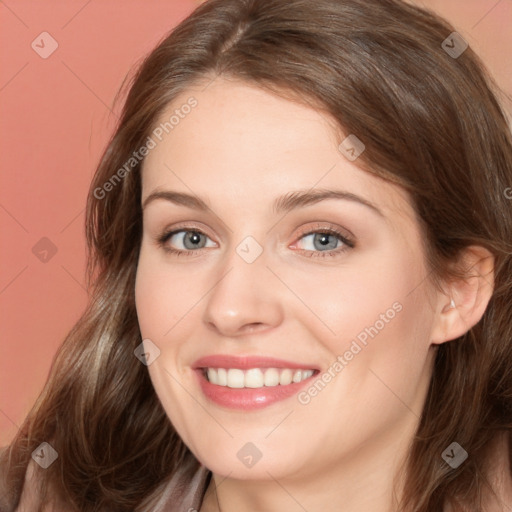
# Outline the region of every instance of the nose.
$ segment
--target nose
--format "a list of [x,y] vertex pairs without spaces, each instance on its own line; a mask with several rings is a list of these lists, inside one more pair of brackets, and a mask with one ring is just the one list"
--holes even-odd
[[208,329],[214,330],[217,334],[228,337],[235,337],[265,331],[278,326],[283,320],[283,296],[279,281],[267,266],[265,250],[253,263],[247,263],[234,249],[223,262],[212,289],[206,298],[203,320]]

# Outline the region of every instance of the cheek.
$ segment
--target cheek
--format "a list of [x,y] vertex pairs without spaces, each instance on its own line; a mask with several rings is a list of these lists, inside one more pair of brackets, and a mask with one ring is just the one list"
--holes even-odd
[[329,347],[330,351],[338,354],[346,348],[346,342],[360,336],[360,340],[370,336],[367,329],[374,333],[376,328],[380,333],[396,330],[400,325],[404,326],[403,332],[407,332],[413,323],[411,319],[425,311],[426,294],[422,286],[426,273],[420,254],[412,254],[405,244],[402,248],[395,242],[386,244],[382,243],[378,251],[367,251],[359,254],[355,253],[335,266],[313,268],[313,264],[308,268],[300,269],[283,266],[278,273],[294,292],[296,299],[290,294],[290,299],[285,306],[290,317],[298,318],[314,333],[314,337]]
[[325,362],[335,377],[328,386],[333,392],[322,393],[324,397],[317,401],[318,412],[337,401],[346,406],[349,400],[362,417],[374,411],[380,411],[375,418],[376,423],[383,420],[381,405],[389,404],[391,415],[404,409],[401,400],[408,404],[415,403],[419,386],[426,384],[425,370],[429,351],[433,314],[427,299],[426,273],[421,255],[411,253],[405,245],[399,248],[395,242],[381,251],[356,258],[349,264],[314,274],[287,272],[285,278],[310,311],[306,311],[302,303],[297,305],[293,317],[300,318],[312,338],[321,343],[327,354]]
[[195,273],[185,274],[179,268],[166,265],[159,254],[152,254],[143,247],[139,259],[135,287],[135,299],[139,324],[142,336],[155,340],[164,346],[169,345],[168,341],[177,328],[182,329],[186,322],[186,317],[190,315],[191,309],[201,298],[204,293],[199,287],[201,280],[195,278]]
[[149,338],[160,348],[160,356],[147,368],[156,393],[172,424],[187,444],[191,443],[193,428],[187,419],[197,407],[197,403],[180,383],[185,382],[186,377],[183,373],[183,366],[179,362],[187,336],[184,331],[187,327],[187,311],[193,303],[184,297],[184,291],[194,289],[189,280],[185,280],[174,271],[164,267],[142,249],[139,260],[135,288],[135,297],[139,326],[143,339]]

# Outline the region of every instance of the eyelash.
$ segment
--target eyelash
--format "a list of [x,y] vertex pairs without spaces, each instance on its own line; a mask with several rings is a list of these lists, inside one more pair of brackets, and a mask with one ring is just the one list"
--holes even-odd
[[[306,236],[313,234],[326,234],[336,236],[344,245],[340,248],[324,251],[315,251],[299,249],[299,251],[303,253],[308,257],[321,257],[321,258],[337,256],[355,247],[355,243],[333,226],[328,227],[323,227],[311,230],[303,230],[299,235],[297,241]],[[201,230],[193,226],[184,226],[176,229],[165,231],[157,237],[157,243],[163,250],[176,256],[192,256],[203,248],[195,250],[180,250],[167,246],[166,242],[174,235],[181,232],[189,232],[200,234],[208,237],[208,235]]]

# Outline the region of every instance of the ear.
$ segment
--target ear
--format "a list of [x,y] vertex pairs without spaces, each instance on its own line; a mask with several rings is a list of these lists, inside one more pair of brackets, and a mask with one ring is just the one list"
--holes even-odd
[[494,289],[494,257],[488,250],[480,246],[470,246],[464,250],[458,261],[454,263],[458,271],[462,272],[459,277],[444,283],[443,292],[439,293],[436,308],[436,318],[431,339],[432,343],[439,344],[458,338],[467,332],[480,321],[486,309]]

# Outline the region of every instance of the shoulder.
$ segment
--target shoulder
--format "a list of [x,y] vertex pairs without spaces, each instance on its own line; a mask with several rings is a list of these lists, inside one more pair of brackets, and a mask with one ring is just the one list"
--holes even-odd
[[58,507],[54,504],[48,504],[40,509],[40,483],[38,477],[38,468],[35,462],[31,459],[25,472],[21,493],[18,501],[18,495],[19,491],[8,482],[8,468],[10,455],[9,450],[9,446],[0,447],[0,512],[69,512],[69,508]]
[[[35,462],[31,460],[28,465],[25,475],[25,479],[20,500],[15,512],[34,512],[39,510],[40,502],[40,492],[39,494],[40,483],[38,479],[38,473]],[[63,510],[59,510],[51,505],[45,505],[41,510],[41,512],[63,512]]]
[[[510,451],[510,433],[501,431],[490,445],[489,458],[492,462],[490,469],[485,478],[488,484],[492,486],[493,492],[487,488],[482,494],[482,512],[503,512],[507,510],[504,505],[512,503],[512,469],[510,465],[509,455]],[[464,512],[474,510],[474,505],[466,502],[461,502],[457,501],[457,509],[450,505],[446,504],[442,512]]]
[[512,469],[510,465],[510,454],[512,453],[510,441],[511,432],[500,432],[493,446],[492,455],[492,468],[489,476],[489,480],[495,490],[499,503],[495,503],[495,499],[489,498],[493,503],[489,505],[489,512],[501,512],[502,505],[512,503]]
[[199,465],[195,468],[191,469],[190,465],[186,465],[181,468],[159,489],[158,496],[150,501],[145,503],[137,512],[182,512],[190,510],[199,510],[211,476],[211,472],[206,467]]
[[[25,476],[25,479],[19,503],[16,512],[29,512],[37,510],[38,504],[36,470],[35,472],[34,461],[29,462]],[[48,508],[43,508],[44,512],[49,512]]]
[[11,475],[9,470],[11,454],[10,445],[0,447],[0,512],[12,512],[15,510],[15,506],[17,502],[17,495],[19,491],[12,486],[11,479]]
[[46,503],[40,509],[40,495],[41,483],[39,477],[41,469],[33,460],[30,460],[25,475],[25,479],[19,504],[15,512],[74,512],[75,508],[58,500],[56,493],[52,492],[47,493],[51,501],[50,503]]

